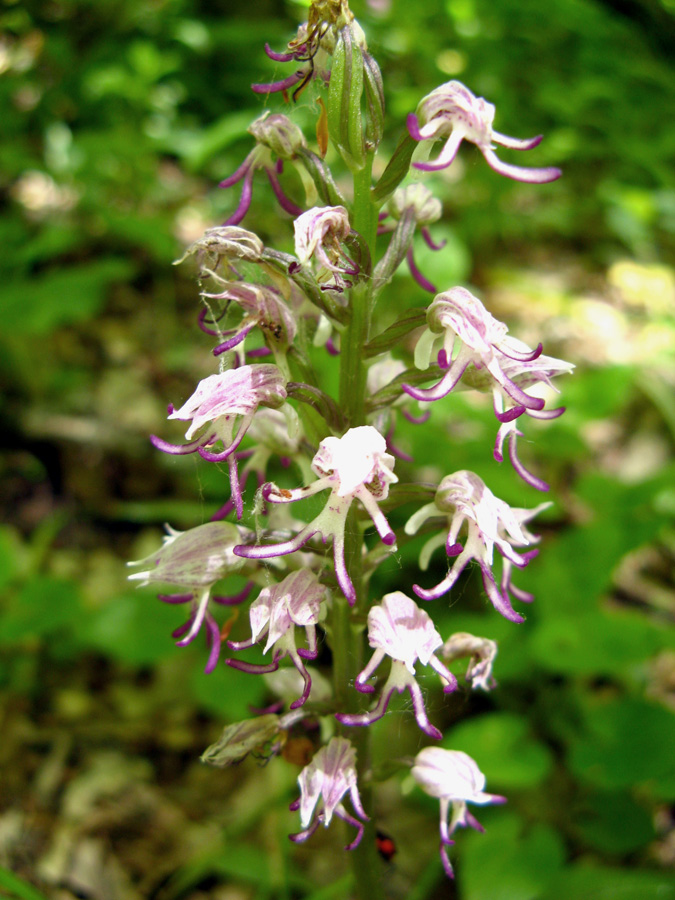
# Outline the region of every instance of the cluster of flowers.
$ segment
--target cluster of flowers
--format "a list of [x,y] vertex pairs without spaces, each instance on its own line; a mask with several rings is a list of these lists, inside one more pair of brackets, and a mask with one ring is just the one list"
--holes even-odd
[[[229,726],[205,759],[226,766],[253,752],[277,752],[287,731],[311,716],[330,716],[335,734],[299,773],[300,798],[290,807],[300,813],[301,830],[290,839],[302,842],[337,815],[358,831],[347,849],[357,847],[368,818],[358,792],[356,751],[347,736],[350,728],[368,726],[385,716],[393,693],[409,692],[417,725],[428,738],[440,741],[442,734],[429,720],[416,670],[428,666],[438,674],[445,694],[458,688],[448,663],[468,656],[467,680],[473,688],[492,689],[495,642],[462,632],[442,638],[428,612],[400,590],[368,603],[359,587],[388,552],[396,551],[397,535],[383,510],[396,507],[396,449],[391,437],[398,412],[412,421],[424,421],[432,405],[454,391],[471,388],[491,394],[499,426],[493,456],[501,462],[505,441],[513,468],[530,486],[546,491],[547,485],[523,466],[516,451],[520,417],[556,418],[564,409],[548,409],[538,389],[573,367],[513,338],[468,289],[459,285],[438,293],[415,265],[412,252],[415,229],[437,250],[427,227],[441,216],[441,204],[422,183],[401,184],[410,167],[431,172],[451,165],[462,141],[474,143],[494,170],[508,178],[539,183],[557,179],[558,169],[528,169],[501,162],[492,143],[523,151],[536,147],[541,139],[517,140],[493,131],[494,107],[453,80],[427,95],[408,119],[400,166],[395,153],[378,206],[379,234],[389,236],[387,247],[374,267],[370,248],[353,226],[354,208],[339,192],[321,153],[311,151],[302,133],[285,115],[266,113],[248,129],[257,144],[223,188],[244,181],[240,202],[224,225],[211,229],[185,253],[198,263],[204,304],[199,327],[214,339],[221,370],[204,379],[180,408],[169,407],[169,419],[189,423],[182,445],[152,436],[153,445],[169,454],[195,454],[229,468],[231,497],[206,524],[182,533],[170,530],[161,549],[136,564],[135,581],[174,587],[176,593],[159,595],[164,602],[189,605],[189,619],[173,633],[181,647],[191,643],[203,627],[209,648],[206,672],[216,668],[223,644],[234,655],[263,643],[264,664],[228,655],[223,663],[246,673],[264,673],[283,694],[292,691],[288,713],[279,704],[250,721]],[[435,600],[449,592],[471,559],[478,563],[487,595],[497,611],[514,623],[524,620],[513,604],[534,599],[512,583],[513,567],[524,568],[538,552],[528,522],[549,504],[530,509],[513,508],[495,496],[473,471],[449,473],[403,527],[406,535],[435,529],[421,550],[420,569],[427,570],[433,552],[442,546],[451,565],[435,587],[411,587],[419,600]],[[273,61],[301,63],[292,76],[252,88],[259,93],[299,93],[313,79],[334,98],[351,97],[343,79],[362,78],[368,112],[365,129],[351,127],[362,108],[328,109],[328,130],[343,160],[355,172],[363,155],[375,151],[383,103],[379,71],[344,0],[313,2],[308,20],[282,54],[265,48]],[[413,370],[390,356],[402,330],[385,331],[369,374],[365,423],[349,421],[343,409],[312,378],[307,349],[313,344],[338,357],[351,321],[351,290],[367,284],[372,302],[405,259],[420,287],[434,294],[416,344]],[[480,827],[466,805],[500,803],[504,798],[484,792],[485,779],[475,762],[462,752],[427,745],[412,762],[412,777],[423,790],[440,800],[440,853],[446,873],[453,876],[447,850],[458,826]],[[373,654],[352,685],[360,694],[379,696],[360,713],[336,707],[315,668],[327,616],[341,603],[367,611],[367,639]],[[254,173],[263,168],[282,210],[294,218],[295,255],[278,252],[240,225],[250,206]],[[350,569],[349,539],[355,523],[374,525],[385,552],[361,554],[357,577]],[[248,607],[250,638],[229,640],[236,613],[220,626],[214,608],[244,604],[257,587],[258,593]],[[284,163],[293,164],[312,187],[304,203],[289,198],[281,183]],[[268,466],[274,460],[297,467],[302,486],[288,489],[268,480]],[[322,510],[307,522],[291,517],[289,507],[320,493],[327,495]],[[250,475],[257,479],[256,530],[243,526],[244,493]],[[216,594],[217,584],[235,574],[245,579],[245,588],[233,595]],[[372,678],[385,659],[390,666],[379,690]],[[436,161],[426,161],[437,140],[446,141]],[[412,399],[423,404],[418,419],[405,407]],[[332,547],[332,564],[322,547]],[[327,205],[310,203],[317,194]],[[343,803],[348,793],[352,812]]]

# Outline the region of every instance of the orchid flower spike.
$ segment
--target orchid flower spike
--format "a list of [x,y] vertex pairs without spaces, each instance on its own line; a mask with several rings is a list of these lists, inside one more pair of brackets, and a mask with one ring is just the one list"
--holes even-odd
[[[440,855],[446,875],[451,879],[455,876],[447,854],[447,847],[454,843],[451,836],[457,828],[470,826],[481,832],[485,830],[468,810],[467,803],[482,805],[506,803],[506,798],[484,792],[486,779],[473,759],[464,752],[449,750],[439,747],[426,747],[417,754],[412,771],[412,776],[425,793],[440,800]],[[452,809],[452,817],[448,823],[450,809]]]
[[[170,407],[169,419],[192,421],[186,433],[187,444],[179,445],[171,444],[152,434],[151,439],[154,446],[165,452],[176,455],[198,452],[204,459],[216,462],[227,461],[230,472],[231,489],[236,503],[238,519],[243,513],[243,505],[239,487],[236,451],[247,431],[257,410],[260,405],[276,408],[282,405],[287,396],[284,380],[278,369],[272,365],[248,365],[210,376],[200,382],[195,392],[179,410]],[[224,449],[214,453],[211,448],[220,440]],[[239,421],[239,426],[235,434],[235,425]],[[201,430],[201,435],[194,437]]]
[[211,649],[205,671],[210,674],[218,662],[221,643],[220,628],[208,609],[209,601],[229,605],[243,602],[253,586],[250,582],[240,594],[230,597],[217,597],[212,595],[213,586],[227,575],[242,569],[242,559],[233,554],[233,547],[250,533],[231,523],[210,522],[182,533],[167,526],[168,534],[159,550],[144,559],[128,563],[129,566],[142,566],[146,568],[129,576],[129,580],[139,582],[139,587],[154,584],[167,584],[182,589],[181,593],[159,596],[160,600],[171,604],[190,603],[191,611],[187,622],[173,632],[173,636],[182,638],[176,644],[182,647],[192,642],[205,622],[207,630],[207,639]]
[[[529,550],[520,555],[514,551],[516,547],[528,547],[540,539],[528,531],[526,524],[535,516],[552,504],[544,503],[531,510],[515,508],[496,498],[476,474],[464,470],[445,477],[438,488],[433,503],[423,506],[406,523],[405,530],[407,534],[414,534],[428,518],[447,516],[448,531],[433,536],[423,547],[420,556],[420,568],[425,571],[435,548],[445,545],[447,557],[457,557],[446,577],[433,589],[424,589],[417,585],[412,586],[415,593],[424,600],[436,599],[450,590],[469,561],[473,559],[479,564],[485,589],[495,609],[508,619],[519,624],[525,619],[512,608],[509,593],[522,602],[530,602],[534,599],[532,595],[517,588],[511,583],[511,572],[514,565],[523,569],[538,552],[537,548]],[[495,546],[503,558],[501,580],[498,586],[493,571],[493,559]],[[458,542],[458,535],[466,523],[466,536],[464,546]]]
[[272,114],[268,111],[250,125],[248,131],[256,140],[257,144],[233,174],[220,182],[220,188],[229,188],[243,180],[243,186],[239,204],[233,214],[224,222],[225,226],[238,225],[244,218],[250,207],[252,196],[252,184],[255,171],[261,169],[265,171],[275,195],[282,209],[294,217],[302,213],[302,208],[287,197],[282,188],[278,177],[283,170],[283,161],[293,160],[300,149],[306,148],[307,144],[301,129],[283,114]]
[[358,275],[359,267],[346,253],[342,245],[350,236],[352,232],[347,211],[342,205],[335,207],[314,207],[301,215],[294,221],[295,243],[295,251],[300,267],[308,266],[312,260],[317,264],[316,280],[323,284],[333,276],[334,283],[325,287],[341,292],[352,283],[347,279]]
[[431,737],[441,739],[442,733],[430,723],[425,708],[421,690],[415,679],[415,664],[418,660],[424,665],[429,665],[441,676],[446,694],[457,688],[456,678],[433,653],[443,645],[443,640],[435,628],[430,616],[402,592],[398,591],[384,596],[380,605],[372,607],[368,615],[368,632],[369,644],[375,651],[369,662],[356,679],[355,687],[363,693],[372,693],[375,689],[368,681],[386,655],[391,659],[391,670],[377,703],[370,712],[363,714],[336,713],[336,718],[342,723],[348,725],[370,725],[384,716],[394,691],[400,693],[407,689],[411,694],[416,721],[420,728]]
[[496,108],[482,98],[477,98],[471,91],[458,81],[450,81],[435,89],[420,102],[415,113],[408,114],[407,124],[410,135],[415,141],[446,139],[446,143],[437,159],[433,163],[414,162],[412,166],[423,171],[437,171],[448,167],[453,162],[461,142],[466,140],[476,145],[488,163],[497,173],[518,181],[533,183],[544,183],[554,181],[562,175],[561,170],[555,167],[539,168],[526,168],[505,163],[497,157],[493,149],[493,143],[515,150],[529,150],[537,146],[542,140],[542,136],[526,139],[518,139],[506,136],[493,130],[492,125]]
[[[263,589],[250,608],[251,639],[239,642],[228,641],[229,648],[236,651],[252,647],[262,637],[267,637],[264,653],[275,647],[272,663],[265,665],[258,665],[227,658],[226,663],[232,667],[249,673],[266,673],[278,670],[280,659],[288,656],[304,680],[304,689],[300,697],[289,706],[293,710],[305,704],[311,689],[311,678],[302,660],[315,659],[318,653],[316,627],[326,609],[321,605],[327,591],[312,571],[304,569],[290,574],[278,584]],[[308,649],[296,648],[295,627],[305,627],[307,637]]]
[[262,487],[262,498],[273,503],[289,503],[306,498],[330,488],[330,495],[322,512],[293,538],[283,543],[259,546],[237,546],[234,552],[244,558],[261,559],[277,557],[297,551],[318,533],[324,541],[332,537],[336,576],[341,589],[351,605],[356,601],[356,594],[345,563],[345,527],[348,512],[354,499],[358,499],[371,517],[382,540],[391,550],[395,549],[395,535],[377,502],[388,497],[389,485],[398,481],[393,471],[394,459],[386,450],[386,440],[373,426],[361,426],[351,429],[341,438],[330,436],[322,441],[312,461],[312,470],[318,477],[315,482],[305,487],[292,490],[281,489],[271,482]]
[[[358,792],[356,766],[356,753],[350,741],[342,737],[333,737],[328,744],[320,749],[298,777],[301,797],[289,806],[292,811],[299,811],[303,831],[289,836],[296,843],[305,841],[314,834],[321,823],[328,828],[334,814],[357,829],[357,837],[344,848],[352,851],[359,843],[363,835],[363,822],[368,821]],[[348,792],[357,819],[346,810],[342,800]]]
[[470,661],[465,676],[472,688],[479,688],[486,691],[493,689],[497,684],[492,674],[492,669],[498,650],[496,641],[475,636],[465,632],[459,632],[450,636],[443,645],[442,656],[449,663],[460,658],[469,657]]

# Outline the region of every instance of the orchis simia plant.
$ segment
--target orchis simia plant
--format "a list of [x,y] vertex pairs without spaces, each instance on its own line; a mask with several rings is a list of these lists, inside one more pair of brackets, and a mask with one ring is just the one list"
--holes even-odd
[[[449,430],[440,483],[415,482],[413,460],[394,440],[404,420],[418,425],[451,412],[458,390],[489,394],[497,421],[493,458],[501,463],[505,448],[524,496],[548,486],[519,460],[517,441],[528,418],[554,419],[564,410],[548,406],[555,377],[573,368],[514,337],[466,285],[432,284],[414,261],[415,240],[443,252],[432,232],[444,209],[433,193],[435,171],[452,165],[462,143],[474,145],[496,174],[534,185],[556,180],[558,168],[514,166],[494,153],[535,150],[542,138],[516,139],[494,131],[495,107],[455,80],[435,88],[400,125],[402,136],[392,155],[373,166],[384,131],[384,91],[380,70],[345,0],[316,0],[287,48],[264,46],[275,76],[252,87],[269,108],[248,128],[252,143],[238,168],[220,183],[232,196],[232,212],[185,251],[197,266],[203,304],[196,320],[210,346],[213,371],[196,385],[187,385],[153,445],[171,455],[193,454],[224,473],[223,500],[208,522],[182,533],[171,530],[162,547],[138,564],[137,581],[168,586],[161,600],[187,606],[188,619],[173,632],[181,647],[205,634],[208,672],[226,663],[233,679],[263,676],[276,700],[245,722],[231,723],[203,759],[219,766],[280,753],[290,733],[301,734],[314,750],[298,775],[299,795],[289,806],[300,818],[291,840],[302,843],[340,817],[348,826],[356,895],[361,900],[384,897],[376,843],[378,770],[371,761],[370,733],[407,704],[401,723],[415,730],[421,748],[414,760],[400,760],[421,790],[440,800],[440,851],[444,872],[453,877],[448,851],[458,826],[481,828],[466,804],[495,804],[505,799],[484,791],[485,779],[473,758],[440,745],[445,712],[457,691],[494,689],[495,641],[438,627],[438,611],[463,603],[457,580],[471,562],[479,571],[488,603],[516,627],[533,597],[512,580],[537,555],[539,537],[530,531],[531,520],[549,505],[528,501],[516,509],[495,495],[477,473],[454,468]],[[372,573],[420,532],[420,576],[378,595]],[[288,231],[288,247],[278,250],[246,227],[253,196],[267,191]],[[396,317],[387,301],[388,285],[404,263],[420,305]],[[294,100],[317,111],[316,135],[305,135],[293,120]],[[464,656],[467,667],[461,687],[448,666]],[[432,557],[441,565],[426,576]]]

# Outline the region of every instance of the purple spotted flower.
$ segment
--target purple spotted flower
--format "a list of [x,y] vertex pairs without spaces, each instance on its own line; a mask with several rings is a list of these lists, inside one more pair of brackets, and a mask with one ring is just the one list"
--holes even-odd
[[[454,873],[447,854],[447,847],[455,843],[450,837],[458,827],[472,827],[482,833],[484,829],[467,808],[468,803],[482,805],[506,803],[506,798],[484,792],[486,779],[473,759],[464,752],[444,749],[440,747],[426,747],[417,754],[412,771],[412,776],[426,794],[440,800],[440,855],[446,875],[453,879]],[[448,822],[451,809],[453,814]]]
[[443,149],[434,163],[414,162],[413,167],[425,171],[436,171],[448,167],[454,160],[461,142],[466,140],[476,145],[490,166],[501,175],[523,182],[542,183],[554,181],[562,175],[559,168],[526,168],[505,163],[497,157],[493,149],[493,143],[515,150],[529,150],[537,146],[542,140],[542,136],[526,139],[518,139],[506,136],[493,130],[492,125],[496,107],[483,99],[475,97],[471,91],[458,81],[450,81],[435,89],[419,103],[416,113],[409,114],[407,121],[409,133],[415,141],[433,141],[446,139]]
[[[299,811],[303,831],[289,836],[293,842],[303,842],[313,835],[321,823],[327,828],[334,815],[356,828],[357,836],[344,849],[353,850],[359,843],[363,835],[363,822],[369,818],[364,811],[358,791],[356,767],[356,752],[348,739],[341,737],[335,737],[316,753],[312,760],[298,776],[301,797],[290,806],[291,811]],[[347,811],[342,801],[348,792],[357,818]]]
[[403,390],[419,401],[435,401],[448,395],[459,383],[492,393],[495,413],[501,425],[494,453],[496,460],[502,461],[502,445],[508,436],[509,455],[515,469],[524,480],[538,489],[547,490],[547,485],[526,470],[518,458],[516,450],[516,439],[520,434],[514,420],[524,413],[536,418],[551,419],[563,414],[564,408],[545,410],[545,399],[527,392],[528,388],[540,384],[552,387],[550,377],[571,372],[574,367],[567,362],[542,355],[542,344],[533,350],[522,342],[508,335],[508,327],[493,317],[478,298],[465,288],[456,287],[435,296],[427,311],[428,327],[418,340],[415,351],[415,364],[420,369],[425,370],[436,352],[439,366],[447,372],[435,386],[425,389],[403,384]]
[[348,279],[359,274],[359,267],[347,254],[342,244],[351,236],[351,228],[347,211],[343,206],[335,207],[315,207],[302,214],[294,221],[295,243],[295,253],[301,267],[306,267],[312,262],[316,262],[316,278],[322,284],[332,278],[334,282],[325,288],[341,292],[352,283]]
[[[155,447],[167,453],[179,455],[197,452],[205,459],[216,462],[227,461],[230,471],[231,489],[235,500],[238,519],[243,514],[243,506],[239,485],[236,451],[247,431],[259,406],[280,407],[286,398],[285,380],[274,365],[247,365],[208,377],[200,382],[195,392],[179,410],[170,407],[169,419],[192,421],[186,433],[187,444],[179,445],[171,444],[154,435],[150,438]],[[211,448],[220,440],[224,449],[215,453]]]
[[[317,657],[316,627],[323,613],[322,602],[325,596],[326,589],[311,571],[305,569],[292,573],[277,584],[263,589],[250,608],[251,639],[239,642],[227,641],[230,649],[237,651],[254,646],[260,638],[267,637],[264,653],[274,647],[273,661],[265,665],[258,665],[227,658],[226,663],[232,667],[249,673],[264,673],[277,671],[281,659],[288,657],[305,680],[303,694],[290,705],[293,710],[305,704],[311,689],[311,678],[303,662]],[[305,627],[308,649],[296,647],[295,627]]]
[[220,188],[228,188],[243,181],[242,193],[236,211],[224,222],[224,226],[234,226],[241,222],[250,208],[254,173],[258,170],[264,170],[280,206],[293,217],[302,213],[302,208],[289,199],[284,192],[279,181],[279,176],[283,170],[283,162],[294,159],[299,149],[306,147],[306,141],[300,128],[284,115],[266,112],[263,116],[254,121],[247,130],[256,140],[256,146],[232,175],[220,182]]
[[[413,586],[415,593],[424,600],[436,599],[450,590],[469,561],[473,559],[479,564],[485,589],[496,610],[512,622],[523,622],[523,617],[513,609],[509,595],[523,602],[532,602],[533,596],[517,588],[511,582],[512,567],[524,568],[539,551],[535,548],[518,555],[515,548],[528,547],[540,539],[528,531],[526,524],[541,511],[552,504],[544,503],[531,510],[515,508],[496,498],[476,474],[465,470],[444,477],[438,489],[433,503],[423,506],[406,523],[405,532],[413,535],[427,519],[446,515],[449,528],[429,540],[421,550],[420,567],[425,571],[435,549],[444,545],[449,558],[456,558],[446,577],[433,589],[424,589],[417,585]],[[493,572],[494,552],[495,546],[503,558],[501,579],[499,585]],[[466,535],[463,546],[458,541],[459,533],[466,524]]]
[[361,426],[350,430],[341,438],[330,436],[322,441],[312,461],[312,469],[319,479],[305,487],[292,490],[281,489],[272,483],[265,484],[262,489],[263,499],[275,503],[289,503],[309,497],[321,491],[330,489],[330,495],[322,512],[291,539],[282,543],[259,546],[237,546],[234,552],[244,558],[261,559],[277,557],[297,551],[318,533],[324,541],[332,537],[336,577],[343,592],[351,605],[355,602],[356,594],[345,563],[345,528],[347,516],[353,500],[358,499],[371,517],[383,542],[394,550],[395,536],[377,502],[387,498],[390,485],[398,480],[393,471],[394,459],[386,450],[386,441],[373,426]]
[[241,593],[230,597],[214,596],[212,590],[215,584],[229,574],[239,571],[242,567],[242,559],[233,554],[233,548],[248,532],[232,524],[213,521],[181,533],[169,528],[162,547],[145,559],[127,563],[131,566],[144,566],[143,570],[129,576],[129,580],[138,581],[140,586],[155,584],[167,584],[182,589],[181,593],[158,596],[165,602],[173,604],[189,603],[191,612],[187,622],[172,633],[179,638],[177,645],[182,647],[192,642],[205,623],[210,652],[205,672],[210,673],[215,667],[219,657],[221,642],[220,628],[208,608],[210,601],[217,604],[233,605],[244,601],[253,586],[250,582]]
[[384,716],[393,693],[408,690],[411,694],[416,721],[420,728],[431,737],[438,739],[442,737],[441,732],[431,724],[426,713],[421,689],[415,678],[415,665],[417,661],[434,669],[442,678],[445,692],[451,692],[457,688],[456,679],[434,653],[443,645],[443,640],[435,628],[430,616],[402,592],[398,591],[384,596],[381,604],[372,608],[368,615],[368,637],[370,646],[375,650],[369,662],[356,679],[355,687],[363,693],[372,693],[376,688],[367,682],[387,655],[391,660],[391,670],[377,703],[370,712],[363,714],[337,713],[336,718],[345,725],[369,725]]

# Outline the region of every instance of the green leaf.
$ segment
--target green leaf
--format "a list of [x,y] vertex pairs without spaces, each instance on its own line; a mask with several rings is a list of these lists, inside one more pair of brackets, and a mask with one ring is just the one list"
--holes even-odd
[[[158,601],[155,591],[140,589],[119,595],[108,601],[103,608],[89,614],[79,630],[78,636],[82,643],[96,648],[105,654],[132,665],[146,665],[180,652],[181,648],[175,648],[170,633],[188,617],[187,604],[178,608]],[[208,652],[204,647],[204,663]]]
[[570,768],[580,778],[608,790],[626,788],[639,784],[649,785],[657,796],[669,800],[675,798],[675,765],[673,751],[675,744],[675,716],[663,707],[638,699],[629,698],[608,700],[595,697],[587,700],[584,712],[585,735],[570,749],[569,762]]
[[370,357],[385,352],[398,344],[403,336],[409,334],[412,330],[426,325],[426,308],[415,307],[404,311],[398,319],[391,325],[366,344],[364,350],[365,356]]
[[581,799],[571,812],[575,822],[574,830],[586,845],[605,853],[622,854],[629,853],[647,845],[656,836],[652,816],[627,793],[597,792]]
[[49,636],[62,629],[71,627],[83,614],[78,586],[70,581],[49,576],[38,576],[30,581],[18,592],[10,596],[0,619],[0,644],[4,645]]
[[564,869],[551,880],[545,893],[541,895],[541,900],[675,900],[675,876],[669,873],[621,868],[605,868],[585,866],[580,865]]
[[651,622],[643,615],[632,610],[616,609],[591,609],[584,613],[573,616],[550,617],[534,627],[531,639],[531,652],[538,664],[550,671],[574,675],[599,675],[630,676],[632,667],[644,665],[644,660],[654,655],[673,639],[666,630]]
[[[564,857],[564,851],[561,840],[553,830],[543,825],[537,825],[527,829],[517,816],[503,812],[491,821],[484,834],[457,835],[459,863],[458,878],[463,900],[550,900],[545,888],[560,868]],[[579,900],[575,895],[569,894],[567,900]]]
[[325,204],[333,206],[346,206],[347,202],[336,185],[330,169],[324,160],[311,151],[305,148],[300,148],[296,155],[312,179],[317,190],[319,196]]
[[466,721],[456,727],[444,738],[443,745],[450,749],[464,751],[475,759],[487,779],[487,790],[492,791],[499,789],[516,789],[532,787],[541,783],[551,770],[552,760],[549,749],[530,736],[528,722],[519,716],[504,712],[483,715]]
[[9,526],[0,526],[0,587],[5,587],[15,576],[21,570],[23,560],[26,556],[26,550],[22,544],[18,532]]
[[59,326],[93,318],[101,309],[106,298],[106,293],[111,283],[129,280],[134,270],[134,265],[127,260],[111,257],[55,271],[29,280],[6,282],[0,286],[0,305],[3,315],[3,329],[14,334],[37,335],[45,334]]
[[384,203],[408,173],[413,153],[418,144],[411,136],[406,128],[394,152],[381,177],[371,193],[372,200],[380,205]]
[[[0,889],[3,889],[3,895],[20,900],[47,900],[46,896],[27,882],[7,870],[3,867],[0,867]],[[4,894],[4,890],[9,891],[9,895]]]

